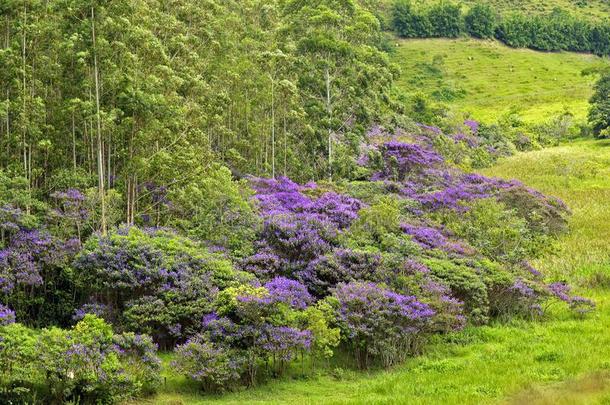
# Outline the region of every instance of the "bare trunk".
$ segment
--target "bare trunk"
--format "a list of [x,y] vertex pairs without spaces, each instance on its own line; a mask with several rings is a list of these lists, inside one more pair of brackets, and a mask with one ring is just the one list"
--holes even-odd
[[271,91],[271,96],[272,102],[271,100],[272,120],[272,178],[275,179],[275,81],[272,76]]
[[[23,109],[22,114],[22,145],[23,155],[24,175],[27,180],[28,194],[31,188],[28,166],[27,139],[27,109],[26,70],[26,36],[27,14],[27,7],[25,3],[24,4],[23,16],[24,16],[22,36],[22,84],[23,88],[22,97],[22,104]],[[26,213],[30,213],[29,204],[26,208]]]
[[332,151],[332,124],[331,122],[332,118],[331,97],[330,74],[328,66],[325,71],[326,95],[326,108],[328,116],[329,123],[328,124],[328,172],[329,180],[332,181],[332,157],[333,159]]
[[72,153],[73,167],[76,171],[77,166],[76,151],[76,139],[75,118],[75,114],[73,109],[72,114]]
[[287,177],[287,134],[286,121],[286,117],[284,114],[283,121],[283,125],[284,145],[284,167],[283,171],[284,173],[284,177]]
[[101,231],[104,236],[107,232],[106,212],[105,195],[105,188],[103,147],[101,123],[100,104],[100,91],[98,62],[96,46],[95,19],[94,9],[92,6],[91,11],[92,33],[94,64],[96,110],[97,130],[97,154],[99,191],[99,195],[101,207]]

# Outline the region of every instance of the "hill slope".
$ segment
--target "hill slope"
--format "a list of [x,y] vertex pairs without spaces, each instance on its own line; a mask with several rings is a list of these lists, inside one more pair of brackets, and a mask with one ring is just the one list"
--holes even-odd
[[[492,5],[498,12],[503,13],[514,11],[522,11],[528,13],[545,13],[550,12],[557,8],[568,11],[573,14],[583,17],[600,18],[604,18],[610,16],[610,3],[606,0],[486,0],[482,2]],[[477,0],[467,0],[463,3],[470,5],[477,3]]]
[[523,49],[513,49],[494,41],[482,41],[471,39],[423,39],[419,40],[399,40],[393,58],[403,71],[397,87],[409,94],[422,91],[438,101],[446,103],[458,111],[471,113],[474,118],[488,121],[497,119],[510,111],[517,112],[525,120],[531,122],[541,121],[566,110],[574,114],[577,119],[585,119],[595,76],[582,76],[581,71],[607,62],[592,55],[568,53],[546,53]]

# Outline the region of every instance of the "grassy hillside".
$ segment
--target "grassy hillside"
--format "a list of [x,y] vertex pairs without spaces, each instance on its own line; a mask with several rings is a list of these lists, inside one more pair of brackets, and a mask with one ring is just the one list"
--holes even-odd
[[580,75],[583,70],[608,62],[591,55],[567,53],[546,53],[523,49],[513,49],[493,41],[481,41],[470,39],[427,39],[423,40],[401,40],[397,42],[397,51],[394,55],[394,60],[403,70],[397,86],[409,94],[421,91],[461,112],[468,112],[478,119],[492,121],[511,111],[518,112],[526,122],[540,121],[567,110],[574,114],[577,119],[585,119],[595,77]]
[[[503,177],[515,177],[523,180],[529,185],[545,193],[556,196],[568,202],[573,214],[571,218],[571,232],[562,238],[556,254],[538,261],[537,266],[556,277],[572,279],[580,284],[586,283],[593,278],[610,285],[610,224],[610,141],[588,141],[514,156],[485,171],[487,175]],[[599,280],[602,274],[606,274],[607,280]]]
[[[498,12],[503,13],[514,11],[524,11],[528,13],[544,13],[549,12],[556,8],[560,8],[576,15],[592,18],[602,18],[610,16],[610,2],[607,0],[486,0],[482,2],[492,5]],[[478,0],[466,0],[462,2],[467,5],[475,4]]]
[[[215,397],[198,395],[183,378],[166,373],[167,382],[159,395],[145,403],[163,404],[236,403],[384,403],[390,402],[429,403],[473,403],[504,401],[511,403],[599,403],[610,398],[610,366],[610,335],[606,333],[610,325],[610,293],[601,287],[610,287],[607,279],[598,276],[596,289],[583,289],[586,295],[596,297],[599,309],[585,320],[576,319],[560,308],[551,308],[553,318],[545,322],[517,322],[507,325],[498,324],[479,328],[472,328],[448,339],[431,345],[424,356],[412,359],[405,364],[387,372],[364,374],[338,369],[331,375],[276,381],[252,390]],[[610,220],[610,141],[584,141],[569,145],[513,156],[485,173],[510,178],[515,177],[546,192],[563,198],[574,211],[571,233],[561,239],[556,254],[539,261],[538,265],[558,278],[565,278],[576,281],[589,280],[594,272],[610,274],[610,237],[607,226]]]

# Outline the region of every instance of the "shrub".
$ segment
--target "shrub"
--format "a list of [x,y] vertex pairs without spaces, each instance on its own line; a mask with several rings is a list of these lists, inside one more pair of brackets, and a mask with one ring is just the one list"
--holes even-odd
[[16,318],[15,317],[15,312],[13,311],[8,307],[1,304],[0,305],[0,326],[6,326],[15,323]]
[[491,259],[511,263],[518,263],[537,251],[540,241],[536,234],[532,233],[528,228],[526,220],[507,209],[505,205],[492,199],[484,199],[473,202],[465,213],[451,215],[451,219],[446,218],[446,226],[459,237],[464,238],[482,254]]
[[603,74],[595,86],[595,92],[590,101],[591,105],[589,113],[589,123],[592,125],[595,136],[600,137],[610,137],[610,72]]
[[82,403],[113,403],[133,398],[142,394],[154,392],[159,382],[160,362],[156,355],[156,347],[149,337],[132,335],[114,335],[111,327],[102,320],[91,315],[87,316],[70,330],[64,330],[56,328],[44,329],[38,333],[17,324],[0,328],[0,360],[3,372],[2,391],[8,392],[9,398],[16,393],[29,402],[60,403],[71,401]]
[[179,229],[185,230],[193,238],[208,243],[213,246],[219,246],[227,249],[236,256],[242,257],[251,253],[253,241],[259,221],[249,200],[250,196],[245,185],[233,181],[231,173],[226,167],[216,167],[211,169],[204,175],[199,176],[197,180],[190,182],[188,186],[172,192],[168,197],[174,206],[173,211],[177,218],[171,222]]
[[393,4],[392,11],[392,26],[400,36],[407,38],[424,38],[429,37],[432,33],[432,26],[426,14],[418,10],[415,10],[409,0],[398,0]]
[[464,18],[466,30],[471,36],[482,39],[493,38],[495,32],[496,22],[496,17],[492,8],[488,4],[478,3],[469,9]]
[[115,320],[119,328],[150,334],[164,347],[168,347],[197,330],[201,317],[211,310],[211,303],[218,291],[237,283],[239,274],[234,271],[230,262],[218,255],[208,253],[200,244],[169,231],[158,229],[141,230],[132,226],[112,232],[106,236],[95,236],[88,240],[74,264],[79,274],[79,285],[86,297],[91,297],[94,304],[104,304],[110,312],[110,318]]
[[332,296],[336,306],[337,320],[344,340],[352,352],[359,367],[368,368],[375,360],[379,360],[386,367],[399,361],[409,354],[413,353],[424,334],[425,327],[431,320],[435,313],[428,305],[421,302],[414,296],[404,296],[382,288],[373,283],[356,282],[345,284],[340,284],[333,292]]
[[489,319],[489,299],[487,286],[475,267],[468,266],[464,263],[458,263],[444,259],[427,258],[422,261],[429,268],[432,279],[448,287],[451,291],[451,295],[464,303],[464,310],[470,322],[477,324],[485,324]]
[[451,2],[441,1],[430,8],[427,13],[432,29],[432,36],[439,37],[456,38],[463,32],[463,24],[460,6],[452,3]]
[[201,384],[202,388],[207,391],[223,391],[237,384],[241,378],[245,370],[245,359],[241,358],[238,351],[228,349],[220,344],[215,344],[207,341],[201,335],[190,339],[185,343],[177,347],[175,351],[175,359],[172,364],[175,370],[179,373],[187,376],[191,379]]

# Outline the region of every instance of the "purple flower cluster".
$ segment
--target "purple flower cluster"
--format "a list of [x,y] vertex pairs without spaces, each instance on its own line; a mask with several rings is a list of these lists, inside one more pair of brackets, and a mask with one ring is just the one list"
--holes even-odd
[[451,252],[464,253],[464,249],[457,243],[449,241],[442,232],[435,228],[424,226],[420,226],[405,223],[401,224],[401,229],[406,233],[412,236],[415,242],[425,249],[439,249]]
[[464,125],[470,129],[471,133],[475,135],[478,134],[478,133],[480,126],[479,122],[478,122],[474,120],[465,120],[464,123]]
[[15,314],[14,310],[13,312],[9,307],[0,304],[0,326],[4,326],[15,323],[16,319]]
[[299,282],[282,277],[278,277],[263,285],[269,291],[269,299],[273,302],[281,302],[286,304],[295,309],[305,309],[308,305],[312,303],[313,299],[304,285]]
[[91,314],[96,316],[100,318],[106,319],[109,317],[110,311],[109,307],[107,305],[96,303],[89,303],[83,305],[77,309],[72,317],[73,321],[79,321],[83,319],[87,314]]
[[348,196],[330,192],[324,194],[317,199],[313,199],[304,194],[308,187],[299,185],[284,177],[276,179],[265,179],[255,178],[251,179],[252,186],[256,191],[256,198],[262,214],[266,217],[271,217],[284,214],[290,214],[329,223],[340,229],[347,228],[357,217],[357,213],[364,206],[357,200]]
[[381,171],[374,176],[374,180],[378,180],[387,179],[399,181],[405,180],[408,177],[419,173],[424,170],[438,167],[445,161],[438,153],[433,150],[417,144],[406,143],[393,141],[381,145],[381,151],[385,164]]
[[271,355],[276,357],[283,361],[290,361],[298,350],[309,350],[312,340],[312,333],[307,330],[301,330],[287,326],[267,326],[260,338],[258,344],[262,349]]
[[413,340],[423,333],[435,314],[434,310],[428,305],[420,301],[414,296],[405,296],[383,288],[374,283],[358,282],[340,284],[332,293],[338,304],[337,315],[344,338],[354,348],[360,367],[367,367],[370,359],[377,357],[385,358],[386,362],[391,364],[410,350]]
[[79,241],[72,239],[63,242],[46,232],[22,229],[12,235],[6,247],[0,251],[0,291],[8,293],[18,286],[39,286],[43,284],[43,274],[46,269],[62,266],[68,264],[80,247]]

